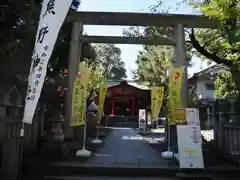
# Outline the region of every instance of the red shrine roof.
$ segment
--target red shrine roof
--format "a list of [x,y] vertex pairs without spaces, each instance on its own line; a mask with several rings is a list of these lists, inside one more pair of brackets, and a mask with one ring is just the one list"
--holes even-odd
[[133,82],[129,83],[129,82],[123,80],[123,81],[116,83],[113,82],[113,83],[110,82],[108,86],[108,88],[112,88],[122,86],[124,85],[125,86],[133,87],[138,89],[141,90],[150,90],[150,89],[147,85],[143,84],[140,85],[140,84]]
[[110,85],[108,88],[107,95],[107,97],[120,96],[128,96],[143,97],[141,98],[148,97],[150,95],[150,91],[149,88],[141,88],[134,86],[130,84],[125,81],[123,81],[117,84]]

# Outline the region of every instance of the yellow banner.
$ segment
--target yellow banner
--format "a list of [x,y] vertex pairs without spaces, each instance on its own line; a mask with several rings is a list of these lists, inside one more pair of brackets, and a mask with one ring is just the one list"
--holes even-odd
[[153,121],[157,118],[161,109],[164,96],[164,87],[152,87],[151,92],[151,113],[152,111],[151,116],[153,117],[151,117]]
[[82,84],[82,87],[80,87],[86,91],[88,87],[88,81],[90,77],[91,73],[91,69],[84,63],[80,63],[79,65],[79,69],[77,74],[77,78],[79,76],[81,84]]
[[181,99],[181,92],[182,80],[182,76],[184,71],[184,67],[180,67],[182,68],[172,68],[172,70],[170,74],[169,87],[169,115],[168,120],[169,124],[181,124],[183,120],[177,118],[179,111],[177,110],[176,112],[176,108],[182,108]]
[[88,81],[90,73],[90,70],[86,64],[82,63],[80,63],[76,77],[76,79],[74,83],[72,101],[72,105],[71,122],[70,126],[79,126],[84,124],[84,120],[86,109],[86,96]]
[[108,86],[108,85],[104,83],[105,84],[100,84],[99,88],[98,103],[98,112],[99,120],[101,120],[103,112],[105,97],[107,92]]

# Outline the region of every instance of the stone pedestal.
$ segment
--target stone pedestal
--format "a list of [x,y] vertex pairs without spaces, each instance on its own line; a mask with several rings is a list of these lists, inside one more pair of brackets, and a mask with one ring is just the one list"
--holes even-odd
[[62,129],[62,125],[63,121],[57,121],[59,122],[53,121],[52,124],[51,132],[52,134],[52,139],[58,141],[63,141],[64,139],[64,134]]

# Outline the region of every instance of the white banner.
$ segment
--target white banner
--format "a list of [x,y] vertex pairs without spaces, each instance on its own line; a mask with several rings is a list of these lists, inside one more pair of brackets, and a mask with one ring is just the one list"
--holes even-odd
[[139,109],[139,128],[140,130],[144,130],[145,132],[147,123],[146,121],[148,121],[146,119],[147,115],[146,114],[146,110],[144,109]]
[[195,168],[199,169],[203,169],[204,167],[203,157],[202,146],[202,141],[201,137],[200,126],[188,125],[178,125],[177,128],[178,146],[179,156],[179,160],[180,168],[183,169]]
[[35,45],[32,58],[32,62],[29,75],[28,82],[28,88],[26,96],[25,104],[24,115],[22,122],[32,124],[32,121],[34,114],[41,92],[44,81],[46,75],[48,62],[51,56],[60,29],[65,19],[67,13],[72,3],[72,0],[43,0],[39,23],[37,32],[36,36]]

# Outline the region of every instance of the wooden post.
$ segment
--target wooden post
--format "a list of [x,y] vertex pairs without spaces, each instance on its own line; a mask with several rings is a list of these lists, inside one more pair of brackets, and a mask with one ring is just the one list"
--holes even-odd
[[72,104],[72,97],[73,87],[76,75],[78,65],[80,61],[81,55],[81,48],[80,36],[82,35],[83,31],[83,24],[80,22],[74,22],[73,25],[71,37],[70,50],[69,58],[68,63],[68,90],[66,98],[66,115],[64,125],[65,138],[69,139],[73,139],[74,129],[70,127],[71,118]]
[[116,99],[115,95],[113,95],[111,100],[112,104],[112,108],[111,113],[113,115],[115,115],[115,103]]
[[132,116],[136,115],[135,114],[135,99],[133,95],[132,97],[132,105],[131,103]]

